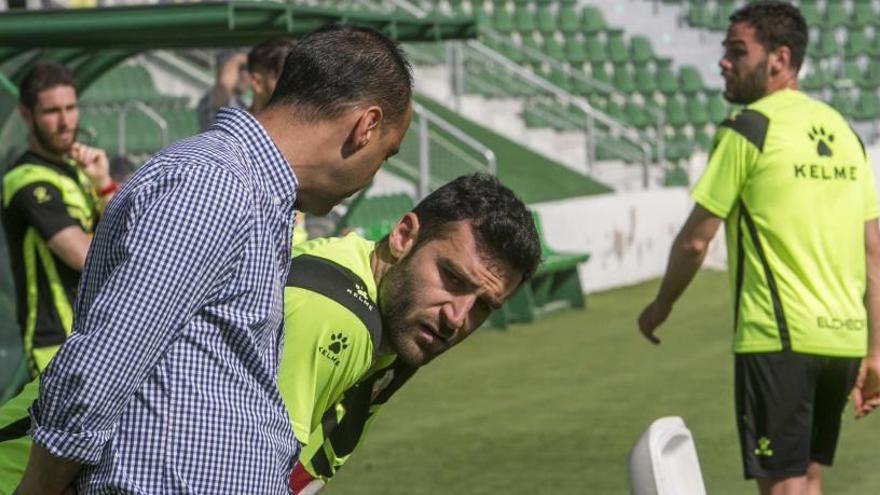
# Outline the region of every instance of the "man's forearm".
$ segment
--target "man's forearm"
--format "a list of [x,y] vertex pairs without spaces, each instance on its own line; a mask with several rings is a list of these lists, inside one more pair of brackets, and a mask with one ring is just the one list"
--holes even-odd
[[689,284],[701,266],[706,256],[708,244],[685,239],[683,235],[679,234],[672,247],[667,267],[656,300],[660,304],[671,307],[682,294]]
[[54,456],[38,444],[34,443],[32,446],[28,464],[15,494],[20,495],[47,495],[64,494],[73,483],[82,468],[81,464]]

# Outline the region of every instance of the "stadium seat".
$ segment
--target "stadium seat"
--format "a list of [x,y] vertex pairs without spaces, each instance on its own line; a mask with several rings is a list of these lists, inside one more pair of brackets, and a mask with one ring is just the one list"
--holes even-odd
[[608,85],[612,85],[611,77],[608,72],[605,68],[605,64],[599,63],[592,63],[591,66],[590,76],[595,80]]
[[804,0],[799,3],[799,8],[806,22],[809,27],[820,26],[822,23],[822,15],[819,9],[817,0]]
[[712,141],[712,136],[703,129],[697,129],[694,133],[694,143],[703,151],[708,151],[711,149]]
[[874,10],[873,4],[871,0],[855,0],[853,4],[853,11],[850,20],[850,25],[854,27],[863,29],[868,26],[873,25],[876,21],[877,15]]
[[862,78],[863,87],[868,88],[875,88],[880,87],[880,60],[872,59],[869,62],[863,74],[863,80]]
[[597,7],[590,5],[585,5],[582,10],[582,28],[584,33],[589,34],[596,34],[606,29],[606,24],[603,16],[601,12]]
[[706,491],[692,434],[680,417],[665,417],[654,421],[638,440],[627,456],[627,466],[631,495],[705,495]]
[[553,302],[565,302],[569,307],[578,308],[584,307],[584,296],[577,270],[578,265],[587,261],[591,255],[584,253],[576,253],[564,252],[553,249],[547,244],[539,215],[533,212],[533,216],[541,244],[541,263],[529,284],[533,294],[533,300],[536,308],[540,309]]
[[689,186],[689,178],[686,170],[682,166],[676,165],[667,170],[665,174],[663,183],[664,187],[685,187]]
[[604,43],[596,36],[588,36],[585,41],[585,48],[588,60],[592,63],[605,63],[608,59],[608,55]]
[[801,78],[801,86],[806,90],[813,91],[820,90],[830,85],[834,78],[834,75],[825,70],[822,63],[818,60],[811,60],[808,69]]
[[703,90],[703,82],[699,72],[695,67],[688,65],[683,65],[679,71],[679,80],[681,91],[688,95],[694,94]]
[[636,90],[647,97],[653,94],[658,88],[654,73],[646,64],[645,66],[637,66],[635,70],[635,80]]
[[[548,3],[546,4],[539,4],[537,8],[536,18],[536,27],[538,31],[545,35],[550,35],[560,29],[557,23],[557,17],[551,9],[551,5]],[[567,31],[571,33],[575,31]]]
[[846,60],[842,63],[839,78],[843,80],[848,80],[857,86],[864,86],[864,79],[862,70],[856,60]]
[[630,48],[631,52],[630,56],[632,63],[639,65],[643,65],[654,59],[654,53],[652,45],[649,39],[643,36],[633,36],[630,42]]
[[816,46],[814,55],[824,58],[827,58],[839,55],[842,51],[840,44],[836,37],[835,31],[830,29],[823,29],[821,32]]
[[558,23],[561,32],[568,34],[579,32],[581,27],[581,18],[576,8],[575,2],[571,1],[563,1],[559,8]]
[[877,95],[876,91],[871,90],[867,91],[861,91],[851,117],[857,121],[863,122],[868,121],[872,121],[880,117],[880,100]]
[[675,93],[679,90],[678,80],[672,68],[672,61],[669,59],[657,59],[657,66],[656,77],[658,89],[664,94],[669,95]]
[[846,9],[846,8],[841,2],[827,1],[825,4],[825,13],[823,21],[824,28],[836,28],[845,26],[849,21],[849,14]]
[[514,21],[509,11],[505,8],[503,4],[496,4],[492,16],[492,25],[495,30],[503,34],[511,34],[515,29]]
[[849,117],[853,116],[855,109],[855,104],[849,90],[836,90],[831,97],[830,105],[836,109],[845,117]]
[[645,109],[641,104],[629,100],[624,106],[624,114],[626,123],[641,130],[645,129],[653,124],[653,120]]
[[587,55],[583,41],[576,36],[571,35],[566,37],[564,47],[564,59],[574,66],[579,68],[587,59]]
[[723,97],[720,91],[715,91],[707,93],[707,105],[710,121],[715,124],[719,124],[726,119],[730,111],[729,109],[729,105]]
[[855,58],[861,55],[865,55],[869,54],[871,48],[869,39],[866,32],[861,29],[854,28],[848,31],[846,42],[844,46],[844,54],[849,59]]
[[542,51],[549,57],[557,61],[562,62],[566,59],[563,47],[557,39],[553,36],[548,36],[544,38],[543,49]]
[[705,28],[709,26],[712,14],[710,9],[708,3],[702,0],[690,0],[688,4],[687,17],[688,22],[692,27],[699,28]]
[[686,101],[686,110],[689,122],[695,126],[703,126],[709,122],[709,115],[706,103],[693,96]]
[[636,91],[636,87],[633,73],[626,64],[621,64],[619,65],[615,65],[614,69],[613,84],[617,90],[627,94],[632,93]]
[[674,97],[668,97],[665,104],[665,118],[668,125],[678,128],[682,127],[688,124],[688,116],[684,106],[678,98]]
[[610,61],[616,64],[624,63],[629,61],[629,55],[623,35],[623,31],[619,29],[615,29],[606,31],[608,37],[607,44],[607,50]]
[[[530,10],[526,4],[515,3],[515,8],[513,16],[515,30],[523,34],[530,33],[536,30],[537,26],[535,20],[535,13]],[[550,31],[551,32],[555,31],[555,29]]]

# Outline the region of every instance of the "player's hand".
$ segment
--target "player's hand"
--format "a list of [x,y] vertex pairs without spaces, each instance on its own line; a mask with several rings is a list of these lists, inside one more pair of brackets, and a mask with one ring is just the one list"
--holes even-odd
[[863,359],[860,368],[851,396],[856,414],[856,418],[861,418],[865,416],[875,409],[880,405],[880,356],[870,356]]
[[95,188],[99,190],[104,188],[112,182],[109,172],[109,161],[104,150],[84,145],[80,143],[74,143],[70,150],[70,156],[82,170],[92,183]]
[[671,306],[663,304],[654,300],[643,310],[638,319],[639,330],[648,340],[655,344],[660,344],[660,340],[654,334],[656,330],[668,317],[671,311]]

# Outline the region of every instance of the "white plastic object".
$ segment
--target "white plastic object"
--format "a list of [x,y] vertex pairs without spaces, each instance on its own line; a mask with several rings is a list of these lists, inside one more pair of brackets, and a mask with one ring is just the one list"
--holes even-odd
[[635,495],[707,495],[692,434],[680,417],[673,416],[656,419],[641,436],[627,456],[627,465],[630,484],[630,494]]

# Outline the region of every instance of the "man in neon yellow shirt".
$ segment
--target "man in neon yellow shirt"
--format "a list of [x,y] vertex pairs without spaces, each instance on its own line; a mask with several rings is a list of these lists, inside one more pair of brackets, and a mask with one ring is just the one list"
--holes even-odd
[[701,264],[708,245],[723,220],[726,228],[730,279],[734,308],[737,419],[746,478],[756,478],[761,494],[821,493],[821,467],[832,463],[847,393],[854,386],[861,358],[867,354],[866,373],[859,386],[858,414],[863,414],[876,405],[880,359],[880,237],[877,225],[878,210],[872,170],[861,142],[838,112],[798,91],[797,76],[807,44],[807,25],[796,7],[777,2],[753,3],[734,13],[724,42],[725,52],[719,64],[726,82],[725,98],[745,107],[720,125],[706,171],[691,193],[697,204],[673,245],[667,269],[656,299],[645,308],[638,321],[642,333],[656,343],[655,330],[663,322]]
[[[540,259],[540,244],[530,213],[511,191],[489,175],[477,174],[459,178],[435,191],[399,220],[387,237],[376,244],[351,234],[343,238],[317,239],[294,247],[292,266],[285,291],[285,341],[277,382],[296,436],[304,448],[289,483],[296,494],[315,493],[348,460],[382,405],[423,365],[466,338],[533,273]],[[30,449],[27,409],[37,392],[36,381],[21,394],[0,408],[0,494],[12,489],[20,477]]]

